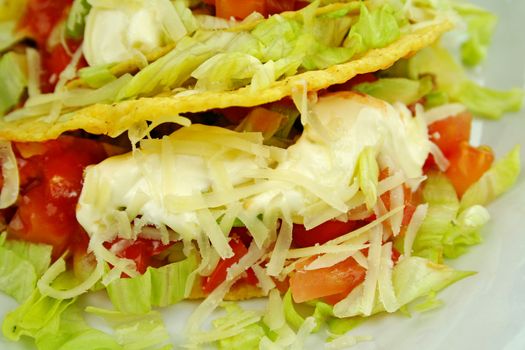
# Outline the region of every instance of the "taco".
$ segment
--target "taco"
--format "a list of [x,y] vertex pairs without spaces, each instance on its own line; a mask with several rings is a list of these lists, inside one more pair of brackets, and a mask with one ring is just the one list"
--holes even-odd
[[[468,144],[471,118],[465,106],[447,101],[447,96],[458,99],[458,92],[447,90],[447,75],[438,69],[450,62],[445,50],[428,46],[452,25],[430,6],[406,6],[405,12],[392,12],[398,2],[380,2],[321,5],[317,2],[299,11],[238,23],[210,32],[198,31],[177,41],[173,48],[131,75],[120,75],[109,66],[89,67],[82,80],[66,73],[53,94],[30,97],[23,107],[9,112],[0,125],[2,170],[1,215],[7,230],[0,250],[10,277],[27,271],[27,278],[2,289],[25,304],[4,321],[4,335],[15,340],[24,334],[57,349],[47,324],[28,329],[29,310],[46,310],[46,319],[58,322],[71,318],[70,303],[88,290],[106,289],[116,311],[91,310],[105,317],[144,324],[129,315],[143,314],[147,323],[154,307],[169,306],[185,298],[205,298],[188,321],[189,342],[194,345],[215,341],[239,341],[237,349],[274,341],[286,347],[317,327],[313,319],[296,312],[294,303],[313,303],[316,322],[395,311],[422,296],[432,297],[435,292],[471,274],[443,265],[443,258],[457,256],[479,240],[478,230],[487,220],[487,211],[481,206],[511,186],[519,171],[518,150],[491,167],[494,156],[489,149]],[[229,320],[217,325],[220,334],[204,335],[198,328],[223,299],[247,299],[269,295],[268,317]],[[194,48],[207,50],[206,44],[220,45],[220,50],[195,63]],[[119,13],[121,4],[90,1],[96,11]],[[180,77],[180,67],[170,67],[191,52],[192,69]],[[130,345],[125,338],[114,344],[104,334],[94,333],[107,348]],[[265,57],[250,44],[254,30],[272,39],[258,42]],[[132,143],[125,147],[118,141],[97,135],[118,136],[126,132]],[[66,334],[77,342],[87,329],[80,327]],[[514,108],[518,92],[508,92],[506,109]],[[108,73],[114,77],[96,90],[84,87],[107,78]],[[320,34],[338,32],[336,43],[321,40]],[[224,50],[232,41],[251,53]],[[277,75],[280,60],[295,67]],[[74,105],[79,97],[86,106]],[[139,0],[133,4],[143,11]]]
[[[149,60],[144,59],[138,72],[113,69],[115,60],[134,55],[141,57],[149,53],[145,44],[139,46],[140,31],[131,31],[125,41],[122,37],[127,25],[144,17],[148,19],[170,2],[166,1],[139,1],[103,3],[95,2],[87,15],[83,46],[72,52],[71,62],[61,71],[44,71],[44,78],[51,76],[56,84],[54,93],[38,94],[38,71],[28,70],[26,79],[21,68],[19,74],[11,77],[9,96],[13,97],[2,110],[9,113],[2,118],[0,137],[20,141],[41,141],[55,138],[67,130],[82,129],[94,134],[107,134],[114,137],[126,131],[134,124],[149,120],[160,121],[180,113],[201,111],[232,106],[254,106],[278,100],[290,95],[295,84],[301,81],[307,81],[309,91],[316,91],[347,81],[355,75],[379,70],[433,42],[452,25],[448,20],[436,18],[431,12],[415,21],[409,17],[400,15],[388,4],[367,5],[357,1],[340,4],[336,3],[321,7],[317,1],[297,12],[287,12],[265,19],[256,17],[223,29],[208,29],[205,23],[201,25],[182,1],[176,1],[172,14],[174,18],[180,18],[182,37],[167,34],[169,30],[159,22],[160,27],[150,31],[157,34],[159,42],[176,46]],[[93,66],[80,69],[78,75],[84,84],[75,83],[76,70],[83,57]],[[33,50],[27,49],[30,68],[37,66]],[[26,84],[29,88],[29,97],[22,108],[14,108],[24,101],[23,93]],[[5,74],[17,66],[14,58],[11,65],[5,64]],[[117,26],[114,37],[106,34],[113,25]],[[107,47],[121,47],[113,57]],[[122,24],[114,24],[110,17],[122,18]],[[66,51],[59,41],[57,50]],[[125,50],[125,45],[119,39],[132,46]],[[47,56],[42,54],[44,64]]]

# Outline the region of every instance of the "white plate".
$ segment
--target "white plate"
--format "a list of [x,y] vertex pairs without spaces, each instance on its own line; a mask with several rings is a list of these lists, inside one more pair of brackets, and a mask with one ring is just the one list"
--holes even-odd
[[[438,296],[445,301],[445,307],[422,314],[414,314],[411,319],[397,315],[389,315],[359,327],[351,333],[358,335],[371,335],[375,340],[355,346],[356,350],[384,349],[395,350],[423,349],[428,350],[446,349],[451,350],[475,349],[480,350],[525,350],[525,174],[522,174],[513,190],[490,205],[491,221],[483,231],[484,243],[471,249],[468,254],[450,263],[460,269],[479,271],[477,275],[452,285]],[[478,75],[483,78],[487,86],[496,88],[525,87],[525,36],[522,31],[525,18],[525,0],[475,0],[474,2],[494,11],[499,16],[500,20],[488,58]],[[491,145],[499,158],[518,143],[525,145],[525,109],[519,113],[507,116],[500,123],[488,122],[483,123],[482,143]],[[166,321],[176,341],[191,307],[184,304],[165,311]],[[0,295],[0,317],[17,306],[10,298]],[[0,336],[0,349],[32,349],[30,345],[22,343],[10,343]],[[525,150],[522,150],[521,162],[525,164]],[[308,342],[306,347],[314,347],[313,342]]]

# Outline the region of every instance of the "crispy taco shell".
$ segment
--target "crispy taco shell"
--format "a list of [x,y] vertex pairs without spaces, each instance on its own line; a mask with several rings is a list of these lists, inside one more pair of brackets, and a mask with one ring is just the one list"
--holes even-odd
[[388,68],[401,58],[408,56],[431,44],[452,27],[452,23],[446,20],[436,22],[409,34],[404,35],[387,47],[371,50],[362,56],[349,62],[333,66],[323,70],[305,72],[273,83],[272,86],[262,91],[253,92],[248,86],[234,91],[220,92],[199,92],[192,94],[181,94],[170,97],[160,97],[144,98],[112,104],[97,104],[60,117],[54,122],[47,121],[47,117],[36,117],[7,122],[0,121],[0,138],[15,141],[42,141],[56,138],[64,132],[81,129],[93,134],[107,135],[116,137],[136,125],[146,121],[157,122],[168,122],[181,113],[200,112],[212,109],[236,106],[251,107],[279,100],[290,95],[298,84],[306,84],[308,91],[317,91],[333,85],[343,83],[357,75],[376,71]]

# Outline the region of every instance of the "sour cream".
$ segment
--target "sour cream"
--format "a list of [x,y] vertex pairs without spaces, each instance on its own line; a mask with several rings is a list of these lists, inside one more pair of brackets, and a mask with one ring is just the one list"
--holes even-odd
[[87,17],[83,48],[85,58],[90,66],[104,65],[133,59],[142,54],[146,54],[157,48],[165,45],[170,42],[174,42],[184,36],[187,32],[177,12],[169,0],[128,0],[104,2],[91,0],[93,7]]
[[[430,148],[425,121],[420,116],[413,117],[405,107],[395,107],[377,99],[352,93],[334,93],[319,99],[313,110],[328,133],[328,138],[306,124],[303,135],[277,158],[271,158],[272,148],[262,144],[262,139],[246,146],[243,152],[225,148],[213,141],[215,127],[189,126],[188,133],[199,127],[201,146],[215,151],[201,155],[170,152],[166,142],[178,140],[177,132],[163,140],[153,140],[153,145],[135,154],[131,153],[108,159],[86,170],[84,186],[77,209],[77,219],[90,235],[102,235],[109,239],[119,233],[111,218],[119,211],[127,210],[151,225],[164,225],[191,237],[192,232],[199,232],[199,202],[215,198],[220,201],[238,191],[256,187],[265,189],[237,200],[239,213],[238,217],[256,216],[265,212],[271,205],[283,205],[291,216],[297,216],[319,199],[303,185],[307,182],[336,195],[347,192],[354,181],[355,171],[359,156],[365,147],[373,147],[381,154],[389,158],[396,171],[402,172],[407,179],[420,176]],[[189,210],[181,210],[181,201],[187,201]],[[215,168],[211,165],[214,159],[220,160],[220,166]],[[299,182],[294,174],[298,174],[306,180]],[[271,176],[275,173],[280,173],[276,178]],[[184,140],[195,140],[186,136]]]

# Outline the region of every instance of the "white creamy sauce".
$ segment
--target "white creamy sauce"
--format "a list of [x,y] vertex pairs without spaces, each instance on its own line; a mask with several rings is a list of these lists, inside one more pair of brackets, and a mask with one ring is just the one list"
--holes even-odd
[[[120,2],[101,3],[92,1],[94,6],[87,17],[83,50],[86,59],[90,66],[104,65],[129,60],[134,58],[141,54],[146,54],[159,47],[165,45],[167,40],[164,29],[165,14],[161,13],[163,9],[159,7],[158,3],[166,2],[171,6],[168,0],[150,1],[125,0]],[[174,9],[169,15],[173,15]]]
[[[275,165],[271,160],[255,155],[239,152],[234,156],[219,158],[224,169],[227,182],[234,186],[257,183],[272,182],[271,190],[243,199],[241,209],[250,215],[262,213],[271,205],[283,205],[290,215],[298,215],[317,198],[295,182],[293,174],[287,179],[267,179],[261,176],[254,180],[245,174],[261,171],[279,171],[283,173],[297,173],[334,193],[344,192],[353,183],[354,173],[359,155],[366,146],[376,147],[380,153],[390,157],[395,167],[404,173],[407,178],[415,178],[422,174],[421,170],[429,151],[426,123],[419,117],[413,117],[401,108],[396,108],[382,101],[350,93],[337,93],[321,97],[313,109],[331,135],[330,140],[323,139],[307,125],[304,132],[297,142],[286,150],[284,158]],[[212,192],[213,178],[210,171],[209,160],[202,156],[161,153],[161,147],[145,149],[138,154],[128,154],[110,158],[87,169],[84,185],[77,209],[77,219],[90,235],[100,235],[111,238],[117,234],[115,226],[111,226],[111,214],[140,202],[138,214],[150,224],[157,225],[164,224],[176,231],[190,232],[199,226],[197,211],[170,211],[169,198],[198,195]],[[169,137],[176,139],[177,133]]]

